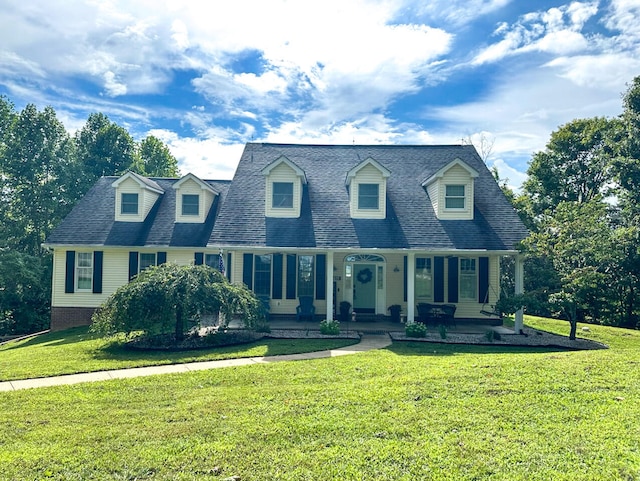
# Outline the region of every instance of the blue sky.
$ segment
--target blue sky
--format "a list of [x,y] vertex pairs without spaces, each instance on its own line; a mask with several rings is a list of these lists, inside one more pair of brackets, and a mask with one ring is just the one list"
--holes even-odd
[[209,179],[231,179],[245,142],[395,144],[446,144],[470,141],[492,146],[486,162],[518,188],[532,154],[544,148],[552,131],[572,119],[599,116],[613,117],[621,113],[621,95],[640,69],[640,0],[564,1],[481,0],[387,1],[353,0],[239,0],[228,1],[148,0],[98,1],[4,0],[0,17],[0,91],[21,109],[28,103],[52,106],[71,133],[82,126],[90,113],[101,112],[128,129],[137,140],[151,133],[164,141],[178,159],[181,172]]

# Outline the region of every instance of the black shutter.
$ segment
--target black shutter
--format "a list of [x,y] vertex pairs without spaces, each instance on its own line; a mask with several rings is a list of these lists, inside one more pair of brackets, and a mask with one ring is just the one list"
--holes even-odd
[[231,274],[232,258],[232,254],[229,252],[227,255],[227,263],[225,267],[226,275],[227,278],[230,282],[231,280]]
[[102,294],[103,265],[103,251],[94,251],[93,256],[93,293],[98,294]]
[[286,281],[286,299],[296,299],[296,289],[297,271],[296,254],[287,254]]
[[130,252],[129,255],[129,281],[131,281],[138,273],[138,252]]
[[436,256],[434,259],[434,302],[444,302],[444,257],[440,257]]
[[204,253],[200,252],[195,252],[194,255],[194,265],[203,265],[204,263]]
[[65,277],[65,293],[74,293],[75,289],[75,251],[66,251]]
[[167,253],[165,252],[158,252],[157,255],[157,265],[161,265],[166,263],[167,261]]
[[243,256],[243,283],[251,290],[253,290],[253,254],[244,253]]
[[484,303],[488,301],[489,281],[489,257],[479,257],[479,290],[478,303]]
[[458,302],[458,257],[450,257],[448,260],[448,302],[454,303]]
[[282,299],[283,289],[283,254],[273,254],[273,258],[272,285],[272,299]]
[[408,257],[404,255],[403,262],[403,284],[404,298],[404,302],[408,302]]
[[317,254],[316,257],[316,300],[326,300],[326,286],[327,282],[326,261],[326,254]]

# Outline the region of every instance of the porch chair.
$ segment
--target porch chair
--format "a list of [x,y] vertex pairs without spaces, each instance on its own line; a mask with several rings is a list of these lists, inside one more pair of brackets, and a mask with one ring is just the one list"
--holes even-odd
[[315,307],[313,304],[313,296],[299,296],[299,304],[296,308],[296,321],[300,321],[304,318],[308,318],[312,321],[314,320],[315,312]]

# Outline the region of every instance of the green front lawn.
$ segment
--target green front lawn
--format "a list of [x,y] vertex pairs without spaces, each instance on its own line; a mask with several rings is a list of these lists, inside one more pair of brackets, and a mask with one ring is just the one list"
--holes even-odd
[[88,332],[88,328],[83,327],[38,336],[33,338],[0,346],[0,381],[23,379],[78,373],[156,365],[239,358],[268,356],[316,351],[338,348],[358,342],[352,339],[305,339],[301,340],[279,339],[264,339],[253,343],[214,349],[173,352],[149,351],[138,351],[125,349],[121,343],[103,338]]
[[[0,393],[0,479],[114,480],[221,480],[237,475],[243,480],[640,480],[640,332],[593,326],[587,336],[611,344],[609,350],[573,351],[409,343],[396,343],[388,349],[335,358],[247,366],[243,367]],[[565,332],[566,323],[527,318],[527,324]]]

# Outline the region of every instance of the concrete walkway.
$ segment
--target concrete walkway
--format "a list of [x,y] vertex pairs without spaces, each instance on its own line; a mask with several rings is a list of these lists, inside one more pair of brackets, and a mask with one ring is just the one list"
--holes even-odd
[[391,344],[391,339],[387,334],[381,335],[364,334],[361,339],[360,343],[333,350],[286,355],[197,362],[104,371],[31,379],[0,382],[0,391],[11,391],[34,388],[74,384],[81,383],[174,373],[182,373],[221,368],[288,361],[308,360],[335,357],[384,348]]

